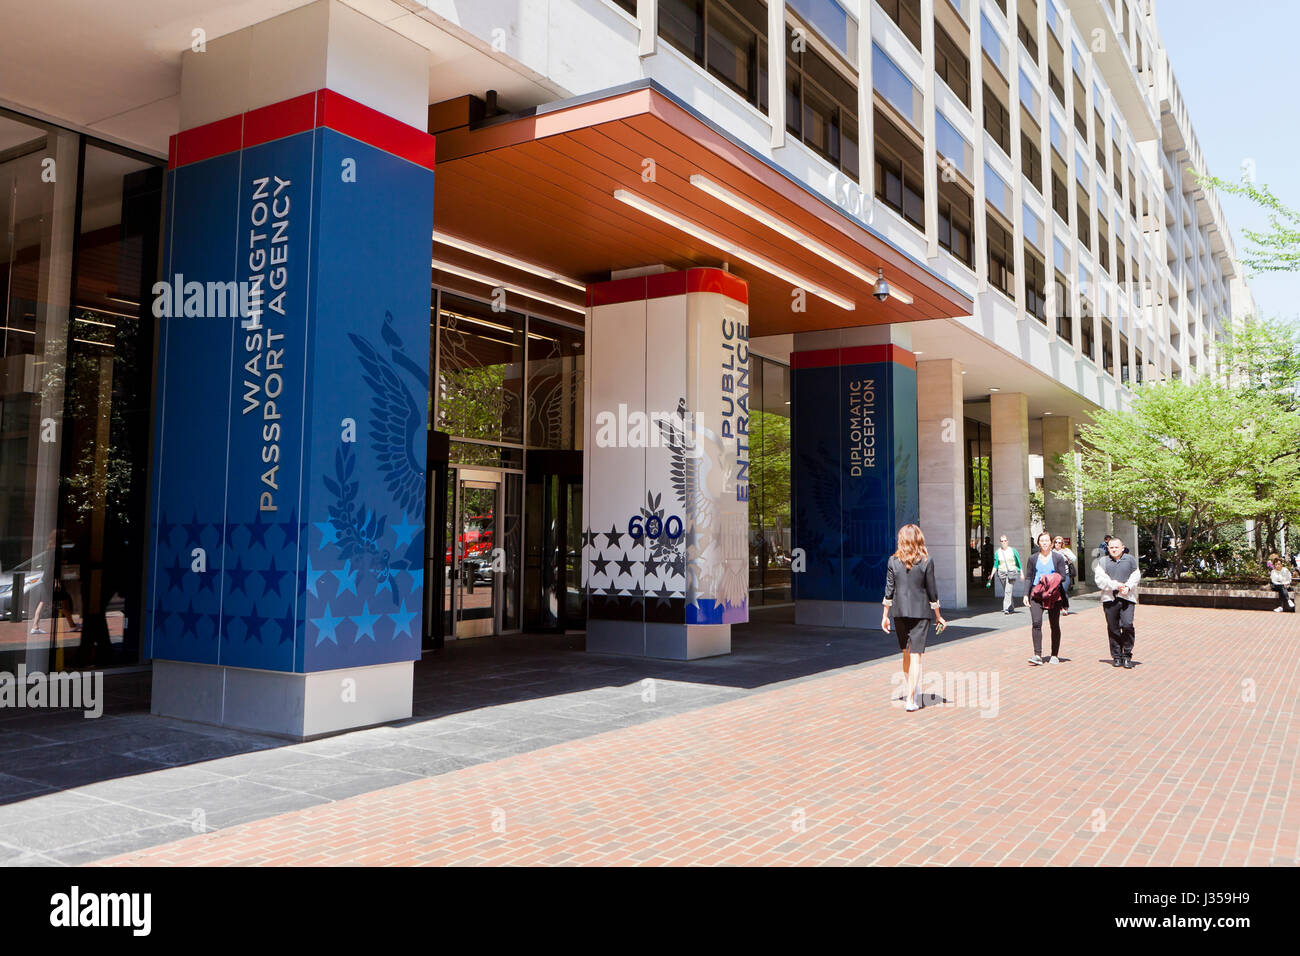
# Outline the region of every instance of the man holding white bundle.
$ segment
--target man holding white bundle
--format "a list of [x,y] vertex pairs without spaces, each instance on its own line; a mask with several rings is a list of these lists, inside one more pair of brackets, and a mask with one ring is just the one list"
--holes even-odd
[[1101,590],[1101,598],[1107,625],[1113,667],[1133,668],[1132,653],[1135,641],[1134,614],[1137,598],[1137,586],[1140,574],[1136,558],[1125,551],[1124,543],[1117,537],[1111,537],[1107,543],[1107,554],[1099,558],[1094,568],[1095,582]]

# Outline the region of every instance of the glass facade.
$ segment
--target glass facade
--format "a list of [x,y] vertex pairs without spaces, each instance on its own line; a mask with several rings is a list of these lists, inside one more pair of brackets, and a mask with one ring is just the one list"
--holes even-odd
[[132,664],[141,660],[141,627],[154,334],[151,293],[158,269],[164,173],[160,162],[0,110],[0,302],[4,315],[0,362],[0,503],[0,668],[65,669]]
[[[431,520],[443,522],[447,544],[444,562],[444,635],[464,637],[506,631],[555,623],[532,614],[537,595],[524,592],[524,580],[551,579],[557,562],[575,565],[571,552],[581,514],[581,486],[556,485],[554,468],[525,482],[529,448],[537,455],[572,452],[580,457],[583,431],[583,332],[579,328],[489,304],[478,299],[435,289],[433,343],[437,390],[432,398],[435,428],[450,435],[449,465],[451,473],[445,500]],[[554,510],[556,494],[569,494],[565,511]],[[548,535],[546,544],[534,539],[538,533]],[[543,508],[543,497],[551,502],[551,509]]]
[[754,355],[751,359],[751,408],[750,431],[751,477],[749,510],[750,532],[750,603],[756,605],[792,601],[791,580],[791,559],[790,372],[788,366]]
[[991,568],[994,548],[994,530],[992,526],[992,484],[991,429],[988,424],[967,418],[964,422],[964,435],[967,448],[966,455],[967,574],[972,584],[980,584]]

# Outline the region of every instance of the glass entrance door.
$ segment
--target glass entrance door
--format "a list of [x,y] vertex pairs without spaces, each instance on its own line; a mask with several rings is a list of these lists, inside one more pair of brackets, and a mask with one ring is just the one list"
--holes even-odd
[[505,549],[499,535],[499,518],[502,512],[502,476],[496,472],[455,469],[455,480],[449,483],[449,492],[455,497],[449,512],[446,586],[449,592],[447,606],[453,626],[447,630],[456,638],[476,637],[498,633],[501,629],[503,586],[506,568]]
[[525,629],[531,631],[560,631],[584,628],[586,612],[582,588],[582,452],[530,451],[526,492],[528,520],[526,531],[525,566]]

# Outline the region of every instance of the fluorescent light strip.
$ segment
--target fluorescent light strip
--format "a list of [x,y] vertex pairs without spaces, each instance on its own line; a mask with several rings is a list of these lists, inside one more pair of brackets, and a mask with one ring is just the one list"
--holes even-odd
[[[452,316],[459,320],[476,324],[513,334],[517,330],[513,327],[462,314],[446,309],[442,309],[443,314]],[[534,340],[557,341],[553,338],[529,331],[528,337]]]
[[[690,178],[691,184],[742,213],[747,215],[871,286],[875,286],[879,278],[852,260],[820,242],[793,228],[783,220],[699,174],[693,174]],[[895,290],[891,287],[891,295],[908,305],[914,301],[905,293]]]
[[585,315],[586,309],[554,297],[504,282],[490,276],[475,272],[438,259],[432,259],[432,268],[436,269],[493,287],[499,287],[523,296],[581,314]]
[[620,189],[614,192],[614,198],[723,251],[790,283],[794,287],[803,289],[847,311],[853,311],[856,305],[853,301],[821,287],[785,269],[777,264],[675,214],[629,191]]
[[586,285],[537,264],[528,262],[467,241],[460,238],[434,232],[433,239],[437,243],[461,250],[540,277],[572,288],[585,293]]

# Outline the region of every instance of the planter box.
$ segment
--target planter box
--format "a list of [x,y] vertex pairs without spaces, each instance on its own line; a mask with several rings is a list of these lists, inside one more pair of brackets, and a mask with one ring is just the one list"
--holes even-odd
[[1144,604],[1206,608],[1269,610],[1277,606],[1277,594],[1267,585],[1228,584],[1205,582],[1162,582],[1139,585],[1139,601]]

